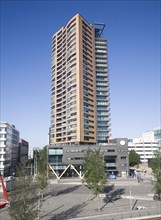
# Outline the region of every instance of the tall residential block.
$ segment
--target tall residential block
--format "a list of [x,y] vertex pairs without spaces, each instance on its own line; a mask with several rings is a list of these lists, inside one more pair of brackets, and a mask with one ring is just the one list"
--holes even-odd
[[51,87],[51,113],[50,140],[50,145],[59,144],[64,144],[68,145],[75,144],[87,144],[108,143],[110,132],[109,86],[107,54],[107,39],[102,37],[105,24],[97,24],[91,25],[79,14],[77,14],[63,27],[55,33],[52,39],[52,64]]

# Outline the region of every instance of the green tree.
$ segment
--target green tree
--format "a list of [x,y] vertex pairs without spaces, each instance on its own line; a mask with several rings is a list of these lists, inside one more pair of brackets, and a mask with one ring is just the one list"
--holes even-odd
[[41,174],[45,172],[47,172],[48,159],[47,158],[47,147],[46,145],[43,149],[39,150],[38,155],[38,159],[37,157],[38,161],[38,173]]
[[36,176],[36,180],[37,188],[40,189],[41,199],[42,200],[43,200],[44,194],[43,190],[45,189],[43,188],[46,188],[48,184],[48,179],[45,171],[43,175],[43,173],[39,174]]
[[129,153],[129,165],[131,166],[138,165],[140,162],[140,156],[134,151],[136,150],[131,150]]
[[[98,197],[101,192],[102,194],[104,187],[104,185],[107,181],[105,170],[105,164],[103,155],[98,148],[93,150],[87,150],[83,161],[84,173],[84,181],[87,185],[90,190]],[[100,204],[98,199],[98,210],[100,210]]]
[[156,180],[154,183],[154,187],[157,193],[161,195],[161,155],[158,151],[155,155],[155,158],[152,160],[151,165],[154,176]]
[[46,188],[48,184],[48,173],[47,175],[48,169],[47,171],[48,167],[47,168],[48,164],[47,151],[47,146],[46,146],[38,152],[38,173],[36,177],[36,180],[37,186],[40,190],[40,192],[42,200],[43,200],[43,192],[44,188]]
[[34,219],[38,216],[39,210],[38,203],[39,201],[38,192],[33,181],[31,176],[29,176],[27,171],[28,169],[24,164],[20,164],[16,171],[17,177],[15,178],[14,187],[12,191],[10,193],[9,198],[10,202],[10,206],[8,210],[11,219],[16,220],[29,220]]

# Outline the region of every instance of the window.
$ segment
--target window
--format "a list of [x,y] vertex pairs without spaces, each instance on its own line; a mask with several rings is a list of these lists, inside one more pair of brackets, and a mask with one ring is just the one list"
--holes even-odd
[[126,156],[122,156],[119,158],[123,159],[127,159],[127,157]]
[[56,148],[54,149],[49,149],[49,155],[62,155],[63,153],[63,149],[61,148]]
[[67,29],[70,28],[70,27],[76,19],[75,17],[74,19],[70,21],[71,22],[67,25]]
[[88,125],[89,121],[88,119],[84,119],[84,123],[87,123]]
[[89,130],[84,130],[84,134],[86,135],[89,135]]
[[76,26],[76,23],[75,23],[71,26],[70,27],[71,24],[70,22],[70,25],[68,26],[70,26],[67,31],[68,34],[72,28]]
[[84,112],[88,112],[90,110],[88,108],[84,107]]
[[58,156],[57,154],[57,156],[49,155],[49,162],[51,163],[55,163],[62,162],[62,156]]
[[85,124],[84,123],[84,128],[87,129],[89,128],[89,125]]

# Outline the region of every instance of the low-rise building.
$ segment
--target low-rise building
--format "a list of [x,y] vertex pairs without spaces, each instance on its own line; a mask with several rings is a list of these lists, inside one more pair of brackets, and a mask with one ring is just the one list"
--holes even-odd
[[[104,156],[105,164],[105,168],[107,173],[114,173],[120,176],[124,176],[128,175],[128,169],[129,171],[128,162],[128,139],[124,138],[119,138],[109,141],[111,142],[106,144],[86,145],[54,145],[49,145],[48,150],[48,157],[49,163],[55,172],[60,174],[66,169],[69,164],[73,165],[78,172],[81,172],[83,169],[83,161],[84,153],[89,149],[100,149]],[[71,175],[72,170],[69,170],[66,174]]]

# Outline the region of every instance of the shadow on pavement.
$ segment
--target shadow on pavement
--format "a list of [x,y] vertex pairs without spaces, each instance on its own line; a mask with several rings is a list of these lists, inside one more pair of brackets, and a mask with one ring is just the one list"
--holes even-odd
[[114,184],[110,185],[106,185],[104,188],[104,193],[108,193],[114,189]]
[[86,205],[85,201],[84,203],[73,206],[73,207],[66,210],[60,213],[54,215],[50,220],[62,220],[71,218],[75,218],[77,214],[81,212],[81,211]]
[[106,203],[101,207],[101,211],[108,203],[114,203],[112,202],[119,200],[117,199],[121,199],[121,195],[125,193],[125,188],[122,188],[114,190],[114,185],[109,185],[111,186],[106,186],[104,190],[105,194],[106,192],[106,197],[102,200]]
[[43,218],[48,216],[49,215],[53,212],[59,209],[60,208],[61,208],[65,205],[63,205],[59,207],[44,215],[40,217],[40,219],[44,219]]
[[53,196],[57,196],[61,194],[65,194],[70,193],[76,190],[81,186],[79,185],[75,186],[74,186],[59,190],[53,189],[55,190],[49,191],[51,192],[44,193],[44,198],[48,196],[52,197]]

